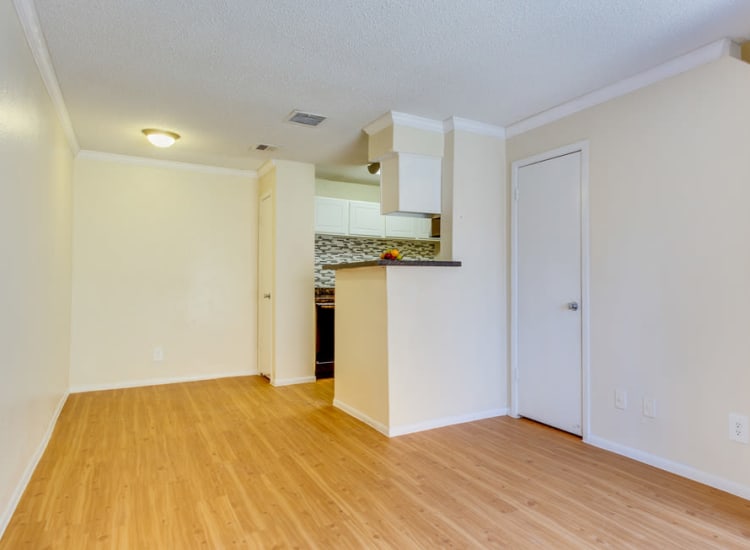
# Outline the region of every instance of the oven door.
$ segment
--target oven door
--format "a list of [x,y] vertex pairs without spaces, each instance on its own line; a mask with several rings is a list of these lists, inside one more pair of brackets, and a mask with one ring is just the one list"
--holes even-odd
[[334,376],[334,356],[335,308],[334,303],[318,303],[316,306],[316,359],[315,374],[316,378],[330,378]]

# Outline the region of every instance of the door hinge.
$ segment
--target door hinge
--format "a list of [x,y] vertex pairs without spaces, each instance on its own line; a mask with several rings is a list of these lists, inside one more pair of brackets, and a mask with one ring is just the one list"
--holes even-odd
[[517,187],[516,186],[513,190],[513,199],[517,201],[519,198],[519,188]]

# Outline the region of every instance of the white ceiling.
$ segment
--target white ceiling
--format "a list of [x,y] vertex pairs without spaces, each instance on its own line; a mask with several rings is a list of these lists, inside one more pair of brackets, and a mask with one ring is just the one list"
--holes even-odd
[[[281,146],[273,157],[329,165],[366,163],[366,138],[360,129],[385,112],[393,110],[438,120],[455,116],[503,127],[581,95],[626,78],[725,36],[738,40],[750,36],[750,0],[346,0],[224,0],[220,1],[150,0],[35,0],[40,23],[76,136],[82,149],[253,170],[272,155],[249,151],[258,142]],[[183,136],[169,151],[149,147],[139,130],[148,127],[170,128]],[[294,108],[330,117],[317,129],[294,126],[283,121]]]

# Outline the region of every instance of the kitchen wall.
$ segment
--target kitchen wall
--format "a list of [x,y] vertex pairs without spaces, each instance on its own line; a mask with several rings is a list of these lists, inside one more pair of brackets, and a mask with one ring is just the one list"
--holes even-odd
[[50,434],[54,422],[67,394],[69,362],[71,269],[71,209],[72,153],[27,44],[12,2],[0,2],[0,256],[0,421],[0,537],[4,530]]
[[[74,180],[73,295],[71,350],[71,384],[73,391],[153,382],[256,373],[257,182],[254,177],[237,172],[113,156],[81,153],[76,159]],[[152,360],[156,347],[163,348],[164,361]]]
[[396,248],[403,253],[406,260],[434,259],[436,252],[437,242],[424,241],[361,238],[357,237],[315,234],[315,288],[335,288],[335,271],[322,269],[323,264],[331,264],[346,263],[378,259],[380,255],[385,249]]
[[316,178],[315,183],[315,195],[325,197],[374,202],[380,202],[380,189],[379,185],[372,185],[349,182],[334,181],[320,178]]
[[[590,188],[591,442],[750,497],[750,447],[728,440],[728,413],[750,414],[750,344],[750,257],[748,251],[750,188],[750,155],[748,149],[750,65],[727,57],[508,140],[508,162],[520,159],[585,139],[590,141]],[[645,395],[656,400],[656,419],[643,418],[640,405]],[[615,388],[627,390],[630,404],[625,411],[614,409]]]

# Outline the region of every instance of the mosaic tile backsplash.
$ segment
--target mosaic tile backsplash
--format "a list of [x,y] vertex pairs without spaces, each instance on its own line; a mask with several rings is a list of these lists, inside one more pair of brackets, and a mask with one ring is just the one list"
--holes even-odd
[[321,265],[328,264],[348,263],[378,259],[381,252],[388,248],[398,248],[407,260],[433,260],[436,254],[437,242],[390,239],[375,239],[355,237],[315,234],[315,288],[333,288],[335,284],[335,271],[322,269]]

